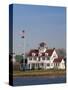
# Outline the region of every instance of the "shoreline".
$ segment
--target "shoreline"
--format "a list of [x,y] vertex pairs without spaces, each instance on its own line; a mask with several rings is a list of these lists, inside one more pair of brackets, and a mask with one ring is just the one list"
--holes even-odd
[[[64,70],[62,71],[60,70],[58,71],[59,70],[55,71],[50,70],[52,71],[28,71],[22,72],[24,71],[13,72],[13,78],[18,77],[40,77],[38,76],[43,77],[55,77],[62,76],[66,76],[66,71]],[[11,75],[11,74],[10,73],[10,75]]]
[[28,78],[37,77],[41,77],[39,78],[43,77],[50,78],[62,77],[66,77],[66,75],[59,75],[53,76],[55,75],[51,76],[48,76],[44,75],[46,76],[40,75],[42,76],[13,76],[14,80],[16,78]]

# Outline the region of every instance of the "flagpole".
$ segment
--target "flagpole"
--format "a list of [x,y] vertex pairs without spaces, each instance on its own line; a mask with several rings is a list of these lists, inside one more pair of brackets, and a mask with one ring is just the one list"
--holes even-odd
[[24,67],[25,65],[25,34],[24,36],[25,31],[23,29],[22,33],[23,43],[23,55],[24,53],[23,62]]
[[25,36],[24,38],[24,63],[25,61]]

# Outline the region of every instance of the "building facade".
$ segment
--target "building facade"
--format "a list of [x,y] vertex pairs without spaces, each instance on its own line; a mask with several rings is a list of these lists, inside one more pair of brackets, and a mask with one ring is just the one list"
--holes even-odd
[[38,49],[34,49],[30,50],[30,51],[27,56],[27,67],[29,70],[36,69],[65,69],[65,62],[63,57],[59,57],[57,53],[56,52],[55,48],[51,49],[48,49],[47,45],[46,44],[42,42],[39,47]]

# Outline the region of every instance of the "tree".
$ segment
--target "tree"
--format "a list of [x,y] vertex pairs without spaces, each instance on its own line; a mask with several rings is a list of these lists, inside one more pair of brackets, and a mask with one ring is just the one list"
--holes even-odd
[[15,56],[16,62],[21,62],[21,61],[23,58],[23,56],[21,55],[17,55]]
[[57,51],[58,55],[64,57],[65,59],[66,55],[66,51],[62,48],[63,49],[58,49]]

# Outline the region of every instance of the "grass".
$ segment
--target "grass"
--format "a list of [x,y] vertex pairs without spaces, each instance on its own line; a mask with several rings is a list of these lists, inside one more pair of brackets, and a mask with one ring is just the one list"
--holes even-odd
[[21,76],[19,77],[28,76],[59,76],[66,75],[66,71],[64,70],[32,70],[30,71],[13,71],[13,76],[16,77]]

